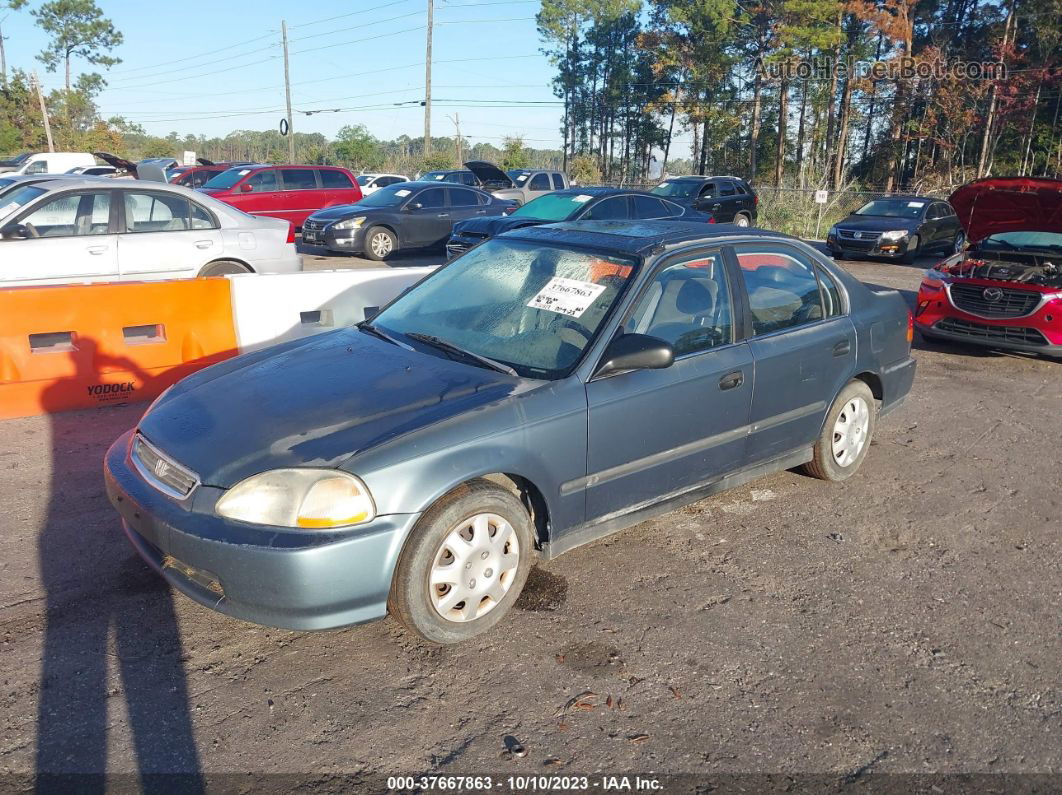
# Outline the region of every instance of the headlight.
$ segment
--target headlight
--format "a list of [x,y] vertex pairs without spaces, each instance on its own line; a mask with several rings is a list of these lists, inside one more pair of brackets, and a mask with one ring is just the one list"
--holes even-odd
[[908,230],[892,230],[890,231],[886,231],[881,234],[881,240],[886,241],[898,241],[906,238],[909,234]]
[[837,235],[837,226],[833,226],[829,229],[828,233],[828,237],[836,237]]
[[216,512],[222,517],[258,524],[307,529],[329,529],[359,524],[375,519],[375,506],[367,488],[358,477],[336,470],[306,469],[295,468],[273,470],[247,478],[228,491],[217,503]]
[[347,230],[359,228],[365,222],[365,217],[353,217],[355,218],[346,219],[335,223],[332,228],[338,230]]

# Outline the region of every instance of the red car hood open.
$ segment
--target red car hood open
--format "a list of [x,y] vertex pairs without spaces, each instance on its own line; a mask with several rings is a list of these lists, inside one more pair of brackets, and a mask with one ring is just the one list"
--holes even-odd
[[1046,178],[1014,177],[1010,178],[987,178],[971,182],[957,189],[948,199],[972,243],[976,243],[993,234],[1011,231],[1033,231],[1062,232],[1062,180]]

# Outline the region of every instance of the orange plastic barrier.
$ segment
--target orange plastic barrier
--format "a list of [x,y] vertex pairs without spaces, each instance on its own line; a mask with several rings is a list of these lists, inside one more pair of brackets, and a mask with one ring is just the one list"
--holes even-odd
[[0,420],[63,410],[148,400],[190,372],[238,354],[232,315],[229,280],[224,278],[0,289]]

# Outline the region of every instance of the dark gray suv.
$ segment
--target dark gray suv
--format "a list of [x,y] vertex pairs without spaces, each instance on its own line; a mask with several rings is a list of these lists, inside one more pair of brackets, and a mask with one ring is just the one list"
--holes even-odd
[[867,455],[878,417],[900,405],[913,383],[910,314],[898,292],[868,289],[811,247],[781,235],[730,228],[713,233],[704,223],[604,221],[537,226],[497,236],[436,271],[382,310],[371,322],[241,356],[189,376],[158,398],[135,428],[116,441],[105,459],[107,490],[134,547],[179,590],[215,610],[259,623],[298,629],[324,629],[393,615],[431,642],[450,643],[473,637],[500,622],[519,595],[536,554],[546,559],[665,511],[776,470],[801,466],[811,475],[839,482],[853,475]]

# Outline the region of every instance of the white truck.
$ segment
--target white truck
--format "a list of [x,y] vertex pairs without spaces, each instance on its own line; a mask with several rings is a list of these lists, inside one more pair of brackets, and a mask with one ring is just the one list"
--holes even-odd
[[0,160],[0,172],[11,174],[64,174],[74,168],[89,168],[97,165],[96,159],[90,153],[58,152],[26,152],[10,158]]

